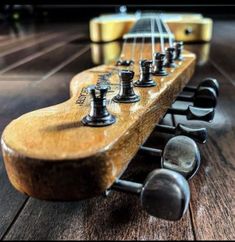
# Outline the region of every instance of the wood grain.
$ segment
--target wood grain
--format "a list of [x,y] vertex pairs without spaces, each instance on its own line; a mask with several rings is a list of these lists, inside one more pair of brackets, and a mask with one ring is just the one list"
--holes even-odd
[[[6,128],[2,137],[2,145],[5,164],[11,182],[20,191],[34,197],[53,200],[67,200],[82,199],[98,195],[111,186],[115,179],[121,175],[136,152],[152,131],[155,125],[162,117],[175,98],[191,77],[194,69],[194,54],[184,53],[185,60],[179,63],[177,68],[171,69],[172,73],[165,77],[153,77],[157,83],[157,87],[136,89],[141,98],[140,102],[133,104],[122,104],[109,102],[118,92],[119,79],[117,74],[110,79],[113,89],[108,93],[108,108],[117,118],[116,124],[106,127],[97,128],[81,125],[81,119],[90,112],[90,99],[88,95],[83,105],[78,106],[77,101],[84,88],[96,84],[100,72],[104,73],[115,66],[101,66],[83,72],[74,77],[70,84],[71,98],[67,101],[58,105],[26,114],[12,122]],[[137,74],[138,65],[134,65],[134,69]],[[149,57],[152,53],[146,52],[145,57]]]
[[[201,63],[196,68],[196,72],[190,84],[196,84],[207,76],[217,77],[220,82],[221,89],[215,121],[211,124],[194,121],[188,122],[184,119],[177,117],[177,121],[184,122],[193,127],[208,127],[209,139],[206,146],[200,146],[202,158],[202,166],[197,176],[190,182],[191,188],[191,209],[182,220],[176,223],[171,223],[149,217],[140,208],[137,198],[119,193],[113,193],[106,199],[98,197],[80,202],[63,203],[59,202],[49,202],[41,201],[31,198],[25,203],[26,196],[15,191],[8,181],[2,161],[0,161],[0,191],[0,237],[6,240],[67,239],[105,239],[109,240],[124,239],[134,240],[147,238],[155,240],[160,239],[165,240],[170,239],[175,240],[234,239],[234,195],[233,184],[230,185],[234,176],[234,131],[231,131],[234,125],[234,89],[232,76],[235,70],[233,61],[227,60],[234,55],[233,44],[234,40],[233,33],[233,22],[216,20],[212,42],[210,48],[210,59]],[[69,80],[75,73],[92,66],[90,53],[86,52],[56,73],[46,79],[39,82],[29,76],[28,82],[32,81],[32,85],[20,87],[19,80],[25,80],[23,76],[16,82],[13,78],[14,72],[9,79],[5,77],[3,86],[0,90],[1,106],[0,124],[1,130],[12,119],[26,112],[65,101],[68,97]],[[141,182],[149,171],[159,166],[148,158],[137,155],[130,164],[123,177],[132,180]],[[146,144],[152,147],[164,147],[164,143],[172,136],[153,132]],[[189,46],[199,53],[202,45],[198,44]],[[170,118],[167,114],[168,123],[170,125]],[[70,28],[71,24],[67,24],[66,28]],[[8,79],[10,87],[6,87]],[[75,25],[80,28],[80,23]],[[6,95],[9,89],[9,96]]]
[[[234,200],[235,192],[234,186],[235,168],[235,153],[233,148],[235,145],[235,134],[234,123],[235,111],[231,104],[235,102],[233,93],[235,89],[228,78],[226,78],[213,64],[214,61],[207,60],[209,61],[202,67],[200,67],[200,72],[196,72],[191,82],[197,83],[208,75],[208,73],[219,81],[220,85],[220,95],[218,100],[218,104],[214,121],[210,124],[199,123],[186,121],[185,119],[176,116],[176,121],[190,125],[195,127],[206,126],[209,132],[209,138],[207,144],[200,147],[202,156],[202,165],[199,174],[192,180],[191,185],[192,194],[191,203],[191,209],[193,222],[195,229],[195,235],[198,240],[204,239],[209,240],[222,240],[226,239],[230,240],[234,240],[235,222]],[[182,103],[177,103],[176,107],[182,107]],[[216,50],[214,49],[211,55],[215,55]],[[226,62],[226,68],[228,68],[229,62]],[[222,64],[221,69],[225,68]]]

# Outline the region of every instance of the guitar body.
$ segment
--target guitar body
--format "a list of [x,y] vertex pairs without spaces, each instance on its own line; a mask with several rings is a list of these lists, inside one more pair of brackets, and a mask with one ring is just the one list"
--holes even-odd
[[[199,41],[206,42],[210,41],[212,36],[213,21],[209,18],[205,18],[200,14],[168,14],[164,14],[164,18],[163,20],[169,27],[175,36],[175,40],[179,41],[190,42],[195,42]],[[135,23],[137,19],[136,15],[132,14],[112,14],[108,15],[103,15],[99,17],[95,18],[90,21],[90,37],[93,42],[104,42],[113,41],[121,38],[124,34],[128,32]]]
[[[123,68],[112,65],[105,65],[86,70],[73,78],[70,85],[71,98],[65,102],[57,105],[30,112],[12,121],[5,129],[2,136],[2,148],[6,170],[10,180],[14,187],[25,194],[41,199],[52,200],[79,200],[99,195],[107,189],[122,175],[132,158],[151,133],[156,125],[164,115],[176,97],[190,79],[194,71],[195,55],[191,53],[183,51],[184,61],[177,61],[178,68],[166,68],[170,75],[162,77],[158,76],[153,77],[157,84],[155,87],[141,88],[135,88],[136,93],[141,97],[139,102],[126,104],[113,102],[111,99],[118,93],[119,79],[115,71],[110,78],[111,88],[107,95],[107,109],[116,117],[116,121],[113,125],[102,127],[92,127],[84,126],[81,121],[90,111],[90,96],[87,92],[87,87],[96,84],[100,73],[110,72],[114,69]],[[139,79],[138,62],[133,66],[135,74],[134,80]],[[145,51],[145,57],[149,59],[152,55]]]

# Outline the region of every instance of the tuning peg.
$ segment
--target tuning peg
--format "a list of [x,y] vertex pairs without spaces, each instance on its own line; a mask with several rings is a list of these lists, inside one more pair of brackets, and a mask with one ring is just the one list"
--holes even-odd
[[176,135],[182,135],[187,136],[191,138],[197,142],[201,143],[205,143],[207,139],[207,132],[206,128],[191,128],[186,126],[182,124],[178,124],[176,127],[172,126],[164,125],[156,125],[155,129],[159,132]]
[[219,94],[219,84],[217,80],[213,78],[207,78],[203,80],[197,87],[191,86],[187,86],[182,90],[185,91],[190,91],[194,92],[200,88],[201,87],[208,87],[214,89],[214,92],[215,90],[217,97]]
[[117,102],[130,103],[136,102],[140,100],[140,98],[139,96],[135,94],[134,90],[133,83],[134,72],[132,71],[127,70],[123,70],[119,72],[120,83],[120,87],[119,92],[116,96],[113,97],[113,101]]
[[88,89],[89,94],[90,92],[91,98],[91,106],[89,114],[82,119],[82,122],[84,125],[98,127],[105,126],[113,124],[116,120],[116,119],[113,115],[108,112],[106,105],[106,94],[108,90],[108,86],[103,85],[105,86],[100,86],[98,90],[95,86],[90,86]]
[[175,221],[180,219],[185,213],[188,207],[190,198],[190,191],[188,183],[184,177],[180,174],[171,170],[165,169],[157,169],[150,172],[143,184],[122,180],[118,180],[112,185],[111,189],[119,191],[124,192],[132,193],[140,196],[141,205],[146,212],[153,216],[167,220]]
[[210,122],[213,120],[215,112],[214,108],[200,108],[189,105],[187,109],[183,109],[169,108],[167,112],[167,113],[179,115],[184,115],[189,120],[199,120],[203,121]]
[[139,62],[140,72],[140,79],[135,82],[134,85],[140,87],[149,87],[156,86],[156,82],[151,78],[151,69],[152,61],[146,60],[142,60]]
[[173,47],[168,47],[166,50],[166,61],[167,59],[165,66],[166,67],[171,68],[175,68],[177,66],[174,61],[175,57],[175,48]]
[[201,87],[197,89],[196,90],[192,96],[181,94],[178,96],[177,96],[176,100],[180,101],[193,102],[195,107],[209,108],[213,108],[216,107],[217,103],[217,96],[215,91],[214,90],[214,89],[207,87]]
[[183,41],[179,41],[174,43],[175,49],[175,60],[177,60],[182,61],[183,59],[182,53],[183,49]]
[[116,66],[130,66],[134,64],[134,61],[132,60],[123,60],[119,59],[116,63]]
[[165,146],[164,150],[141,146],[140,151],[144,155],[148,154],[157,157],[161,157],[161,167],[169,169],[179,173],[184,176],[187,180],[191,179],[196,173],[200,166],[201,159],[199,150],[197,144],[191,138],[181,135],[180,136],[176,136],[170,139]]
[[165,59],[165,55],[164,53],[160,53],[158,52],[154,54],[155,66],[154,64],[152,74],[155,75],[160,76],[164,76],[168,75],[168,74],[165,69],[164,66]]

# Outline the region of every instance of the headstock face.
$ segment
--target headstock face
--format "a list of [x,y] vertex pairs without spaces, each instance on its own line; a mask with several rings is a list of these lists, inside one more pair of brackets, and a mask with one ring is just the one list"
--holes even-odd
[[[64,200],[76,200],[99,195],[112,185],[116,178],[120,177],[133,157],[165,113],[180,92],[192,76],[194,69],[195,55],[185,51],[183,53],[184,61],[176,61],[177,68],[167,68],[168,76],[151,76],[157,85],[145,88],[135,87],[135,91],[140,97],[140,101],[133,103],[121,103],[115,102],[111,99],[119,92],[120,84],[119,71],[125,69],[134,71],[134,81],[139,79],[139,59],[152,59],[152,49],[161,50],[161,44],[156,41],[154,44],[133,42],[124,44],[122,58],[134,60],[134,64],[126,67],[113,65],[103,65],[84,71],[73,78],[70,86],[71,98],[63,103],[28,113],[11,122],[4,131],[2,138],[2,146],[5,164],[11,183],[19,190],[27,194],[41,199]],[[91,110],[91,97],[88,92],[88,88],[94,84],[97,88],[101,85],[108,85],[109,89],[106,96],[107,109],[116,118],[116,122],[111,125],[100,127],[91,127],[83,124],[82,120]]]

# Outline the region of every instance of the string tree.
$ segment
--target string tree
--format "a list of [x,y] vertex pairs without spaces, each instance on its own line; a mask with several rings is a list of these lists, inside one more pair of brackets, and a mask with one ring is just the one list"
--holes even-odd
[[124,60],[120,59],[116,62],[116,66],[127,66],[125,67],[131,66],[135,63],[134,62],[133,60]]

